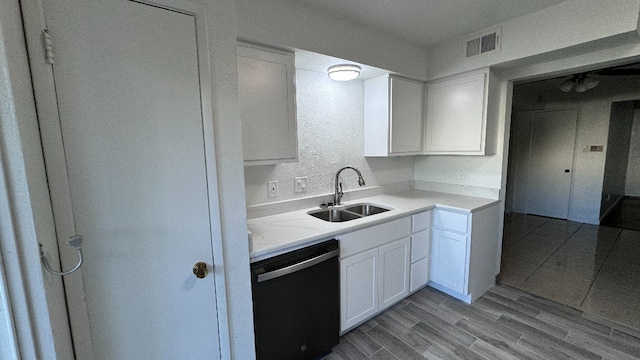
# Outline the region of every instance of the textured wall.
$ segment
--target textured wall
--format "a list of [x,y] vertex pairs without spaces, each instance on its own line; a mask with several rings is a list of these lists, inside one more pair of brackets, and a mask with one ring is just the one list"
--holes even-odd
[[[364,158],[363,153],[363,81],[337,82],[331,80],[324,74],[296,68],[296,89],[299,161],[295,163],[287,163],[275,165],[245,166],[245,182],[247,205],[253,205],[333,193],[334,177],[337,170],[345,165],[353,165],[361,171],[367,186],[383,185],[413,180],[414,157],[372,158]],[[343,186],[345,191],[358,188],[357,175],[349,170],[342,173]],[[294,193],[294,177],[308,176],[307,193]],[[279,195],[271,198],[267,196],[267,181],[277,180]]]

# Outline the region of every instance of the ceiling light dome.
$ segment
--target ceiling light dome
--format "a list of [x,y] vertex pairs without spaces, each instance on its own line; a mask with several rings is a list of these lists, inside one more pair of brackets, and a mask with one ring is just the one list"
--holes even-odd
[[352,80],[356,78],[360,75],[360,70],[361,70],[360,66],[354,65],[344,64],[342,65],[338,65],[332,66],[328,68],[328,75],[332,80],[341,81],[347,81]]

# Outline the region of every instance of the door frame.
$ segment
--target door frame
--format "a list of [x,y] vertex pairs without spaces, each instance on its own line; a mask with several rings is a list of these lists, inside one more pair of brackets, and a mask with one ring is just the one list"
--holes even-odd
[[[221,138],[214,133],[216,111],[213,103],[221,94],[214,94],[217,88],[212,81],[217,78],[214,64],[209,59],[219,57],[214,55],[212,32],[221,29],[211,21],[219,19],[223,15],[213,15],[214,6],[204,0],[134,0],[137,2],[192,14],[195,20],[204,136],[206,168],[214,265],[213,272],[218,318],[219,345],[221,358],[230,358],[232,353],[243,352],[232,345],[231,330],[233,321],[228,313],[230,304],[227,286],[229,276],[226,272],[223,234],[221,194],[224,194],[218,185],[216,140]],[[40,133],[56,226],[57,244],[49,244],[52,254],[59,253],[62,268],[69,268],[78,260],[75,251],[69,251],[65,238],[75,234],[75,230],[69,185],[66,173],[66,164],[56,97],[53,67],[46,62],[41,31],[47,28],[43,0],[21,0],[22,14],[28,55],[30,63],[34,96],[40,127]],[[78,272],[63,278],[67,308],[81,309],[68,314],[76,359],[95,359],[87,306],[85,298],[82,274]],[[247,285],[250,285],[248,275],[248,246],[246,253]],[[246,218],[242,222],[246,225]]]

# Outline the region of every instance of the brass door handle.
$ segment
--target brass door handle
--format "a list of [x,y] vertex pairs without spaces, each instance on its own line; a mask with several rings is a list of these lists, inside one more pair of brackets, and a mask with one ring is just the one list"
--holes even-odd
[[207,264],[204,262],[197,262],[193,267],[193,272],[196,277],[200,279],[205,278],[208,274]]

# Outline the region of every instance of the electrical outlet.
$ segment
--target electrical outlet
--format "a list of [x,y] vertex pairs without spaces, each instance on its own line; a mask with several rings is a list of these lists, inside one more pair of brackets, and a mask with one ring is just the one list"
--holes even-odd
[[309,179],[305,176],[306,177],[295,177],[294,180],[294,191],[295,193],[299,193],[306,192],[307,188],[307,179]]
[[462,167],[458,168],[458,178],[461,179],[465,179],[466,175],[466,168]]
[[278,194],[278,190],[277,181],[275,180],[268,182],[268,196],[271,197],[276,197]]

